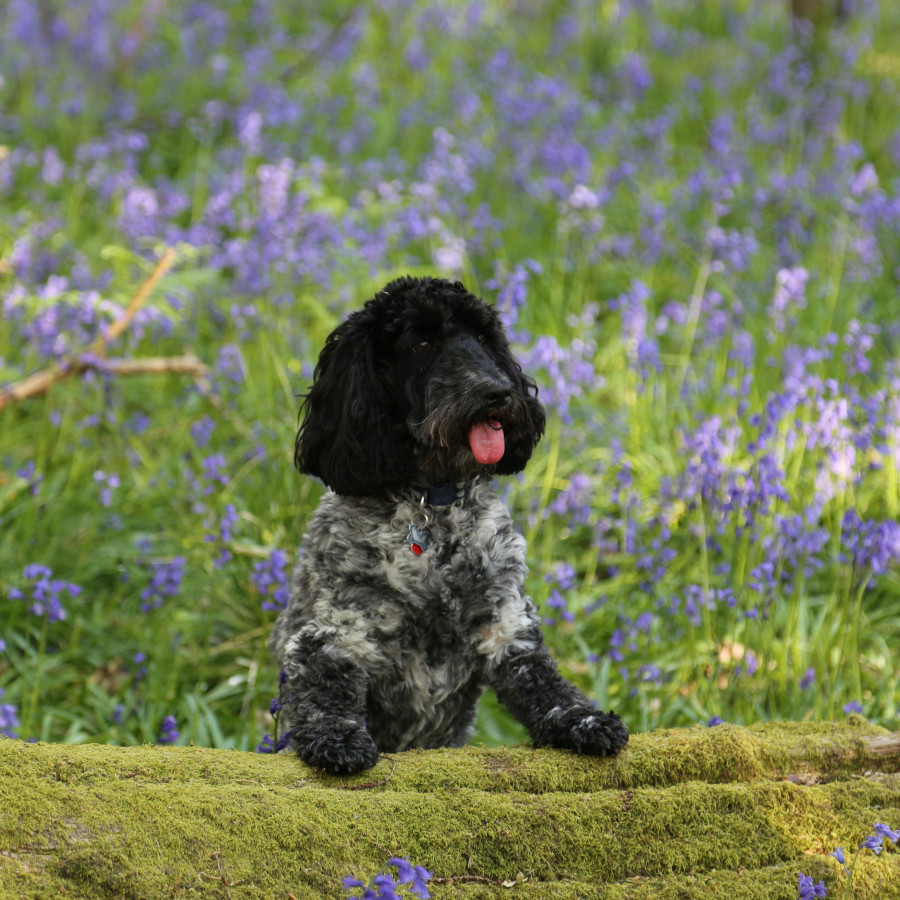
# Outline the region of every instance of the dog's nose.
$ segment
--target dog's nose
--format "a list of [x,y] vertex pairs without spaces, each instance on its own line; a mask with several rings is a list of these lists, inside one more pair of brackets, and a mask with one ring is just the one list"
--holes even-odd
[[505,381],[496,381],[493,385],[489,386],[484,393],[485,400],[489,405],[498,407],[504,405],[510,397],[511,391],[511,385]]

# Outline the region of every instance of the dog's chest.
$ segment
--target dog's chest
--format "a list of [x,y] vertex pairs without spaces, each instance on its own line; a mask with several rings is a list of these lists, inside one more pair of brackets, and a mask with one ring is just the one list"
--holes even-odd
[[429,654],[439,656],[464,650],[459,644],[470,644],[478,630],[492,621],[499,605],[520,594],[525,571],[521,539],[512,529],[507,516],[461,515],[456,509],[435,515],[429,523],[427,548],[420,554],[414,553],[409,546],[392,542],[385,548],[380,569],[391,592],[385,600],[405,620],[409,630],[401,644],[417,644]]
[[389,509],[328,494],[323,501],[305,549],[317,558],[300,567],[321,587],[310,591],[308,596],[315,597],[308,615],[321,626],[335,626],[335,640],[352,651],[371,674],[395,674],[413,659],[424,673],[416,681],[423,682],[425,670],[470,669],[485,655],[484,640],[526,610],[522,584],[526,573],[524,539],[515,531],[507,508],[485,487],[464,504],[429,510],[427,525],[428,543],[423,553],[415,554],[407,541],[409,524],[418,511],[413,501]]

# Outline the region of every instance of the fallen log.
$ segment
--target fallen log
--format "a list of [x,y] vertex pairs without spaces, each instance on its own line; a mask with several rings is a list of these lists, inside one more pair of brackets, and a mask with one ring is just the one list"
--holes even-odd
[[[799,872],[825,881],[831,896],[842,896],[846,875],[830,851],[842,845],[849,859],[877,821],[900,827],[900,737],[853,718],[842,724],[773,724],[749,728],[726,725],[636,735],[620,757],[608,761],[529,747],[418,751],[385,756],[371,772],[340,779],[311,770],[293,757],[196,748],[69,746],[0,740],[0,897],[226,897],[345,898],[340,878],[352,874],[365,881],[387,868],[388,857],[403,856],[434,873],[429,888],[435,898],[695,898],[796,898]],[[888,844],[879,856],[864,850],[852,876],[854,898],[900,898],[900,853]]]

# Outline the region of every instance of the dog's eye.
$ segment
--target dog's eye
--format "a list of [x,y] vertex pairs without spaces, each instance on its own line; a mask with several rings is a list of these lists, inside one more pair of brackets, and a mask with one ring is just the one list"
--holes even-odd
[[483,333],[477,334],[477,341],[480,345],[484,345],[487,341],[487,336]]
[[424,353],[430,351],[432,348],[432,342],[427,339],[422,339],[417,342],[414,346],[415,352],[420,353]]

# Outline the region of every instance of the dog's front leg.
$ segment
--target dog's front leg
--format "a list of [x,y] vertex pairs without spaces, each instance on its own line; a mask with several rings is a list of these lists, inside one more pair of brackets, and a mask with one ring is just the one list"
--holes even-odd
[[285,680],[282,691],[283,707],[291,734],[291,744],[303,761],[314,767],[323,769],[333,774],[351,774],[373,766],[378,761],[378,749],[365,727],[368,678],[363,669],[347,652],[333,646],[312,647],[303,640],[288,650],[284,664]]
[[512,649],[495,665],[489,680],[500,701],[528,730],[536,746],[546,746],[572,750],[579,754],[603,756],[616,755],[628,742],[628,732],[618,715],[601,711],[577,688],[562,677],[538,633],[531,650]]

